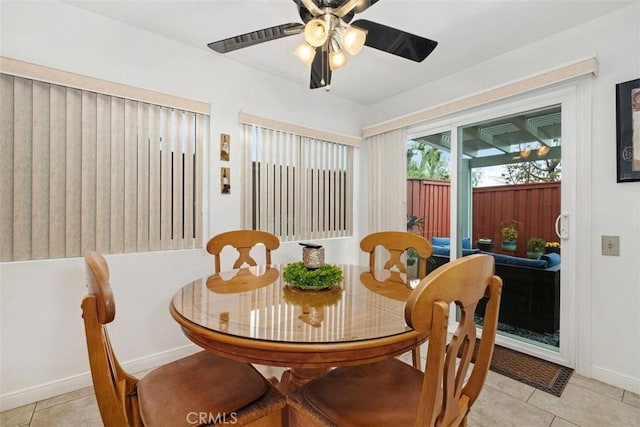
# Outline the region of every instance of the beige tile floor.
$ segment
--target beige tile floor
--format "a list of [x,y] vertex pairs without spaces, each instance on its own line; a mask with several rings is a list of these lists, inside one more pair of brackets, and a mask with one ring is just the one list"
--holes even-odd
[[[500,427],[504,426],[531,427],[541,426],[564,427],[580,426],[585,427],[640,427],[640,395],[574,374],[567,385],[561,397],[556,397],[490,371],[489,376],[478,400],[472,409],[468,419],[470,427]],[[92,387],[86,388],[0,413],[0,427],[58,427],[81,427],[102,426]],[[258,366],[259,370],[267,377],[280,376],[282,369]],[[402,360],[409,361],[411,356],[405,355]]]

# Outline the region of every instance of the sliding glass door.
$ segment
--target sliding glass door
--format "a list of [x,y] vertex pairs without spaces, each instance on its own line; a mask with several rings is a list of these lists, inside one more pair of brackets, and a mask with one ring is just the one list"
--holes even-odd
[[[503,302],[500,313],[499,334],[559,352],[560,338],[560,254],[545,253],[559,242],[554,228],[555,222],[561,211],[562,158],[561,106],[553,105],[544,108],[532,110],[470,124],[460,128],[462,161],[459,166],[459,204],[458,215],[461,235],[470,237],[474,249],[492,254],[496,263],[496,273],[503,278]],[[478,312],[476,318],[477,324],[482,325],[482,313]]]
[[[407,215],[423,219],[424,235],[434,244],[434,255],[429,267],[430,271],[453,259],[476,253],[487,253],[495,258],[496,272],[504,281],[497,342],[503,345],[570,366],[574,364],[572,348],[574,331],[570,310],[574,284],[572,277],[571,252],[568,235],[559,236],[568,226],[569,212],[574,212],[575,197],[564,194],[563,188],[571,188],[576,176],[572,160],[565,161],[575,148],[575,97],[572,91],[559,91],[535,98],[502,103],[473,112],[415,126],[408,131],[407,153],[408,175]],[[476,313],[476,323],[481,329],[483,321],[483,306]]]

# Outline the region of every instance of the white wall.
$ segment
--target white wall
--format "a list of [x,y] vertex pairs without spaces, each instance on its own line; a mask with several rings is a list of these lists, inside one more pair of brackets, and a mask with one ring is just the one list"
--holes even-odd
[[[616,12],[527,46],[513,51],[372,106],[367,110],[365,127],[467,96],[595,55],[600,60],[600,74],[593,80],[592,103],[591,145],[586,141],[578,141],[579,151],[590,150],[589,156],[578,155],[578,162],[584,158],[591,159],[590,163],[577,163],[578,173],[591,182],[577,182],[578,196],[591,188],[591,211],[578,213],[581,218],[591,218],[585,223],[579,224],[580,240],[586,243],[578,248],[578,277],[584,277],[577,285],[577,312],[584,311],[586,322],[578,325],[578,367],[581,374],[640,393],[640,267],[640,182],[616,184],[616,157],[615,84],[640,77],[640,1]],[[601,256],[601,235],[620,235],[620,257]]]
[[[60,3],[0,2],[0,54],[25,61],[212,103],[211,143],[216,148],[220,132],[232,135],[232,195],[221,197],[217,172],[222,164],[215,155],[207,163],[211,168],[206,236],[241,226],[239,181],[240,133],[237,117],[239,110],[321,129],[324,121],[311,111],[334,111],[331,131],[357,136],[361,128],[515,80],[595,54],[600,58],[601,72],[593,87],[593,117],[591,154],[592,164],[577,165],[591,171],[592,200],[591,219],[585,230],[590,247],[584,247],[579,269],[592,270],[591,280],[578,284],[578,291],[594,303],[586,308],[591,323],[580,326],[590,332],[588,375],[640,393],[640,310],[640,220],[640,183],[615,184],[615,83],[640,77],[640,3],[613,14],[504,55],[393,98],[365,110],[323,91],[311,92],[306,88],[247,68],[205,50],[191,48]],[[85,293],[83,260],[71,259],[18,263],[0,263],[0,410],[12,407],[90,384],[79,302]],[[107,257],[118,304],[118,317],[110,333],[118,356],[134,371],[171,359],[189,350],[189,344],[168,314],[168,300],[179,284],[209,272],[212,262],[203,250]],[[357,238],[326,241],[328,262],[356,262],[358,251]],[[599,255],[601,234],[621,235],[621,257],[615,258]],[[274,263],[299,259],[299,245],[287,242],[274,256]],[[366,218],[363,199],[357,192],[354,202],[356,218]],[[366,195],[364,181],[359,194]]]
[[[353,136],[359,136],[362,107],[342,100],[324,91],[310,91],[305,87],[240,65],[206,49],[195,49],[58,2],[0,2],[0,55],[54,68],[212,103],[211,146],[214,154],[205,164],[212,170],[206,190],[209,201],[206,205],[205,236],[241,227],[240,202],[240,160],[242,151],[238,115],[240,110],[275,119]],[[70,391],[90,384],[80,305],[85,293],[83,260],[76,259],[0,263],[0,410]],[[110,331],[117,355],[129,370],[135,372],[172,359],[192,350],[190,343],[182,334],[168,312],[169,299],[180,285],[210,272],[213,262],[203,249],[186,251],[107,256],[119,313]],[[357,239],[334,239],[324,242],[328,262],[355,262],[358,250]],[[300,246],[288,242],[273,257],[274,263],[300,259]],[[217,157],[220,132],[231,134],[231,162],[222,164]],[[219,168],[224,165],[232,168],[232,195],[221,196],[219,186]],[[316,111],[332,111],[332,129],[325,129],[326,121]]]

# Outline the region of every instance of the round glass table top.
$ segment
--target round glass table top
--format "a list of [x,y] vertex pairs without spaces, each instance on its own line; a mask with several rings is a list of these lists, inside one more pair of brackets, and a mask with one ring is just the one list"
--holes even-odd
[[274,265],[243,268],[217,274],[196,280],[184,286],[172,299],[173,308],[178,315],[213,332],[257,340],[288,343],[337,343],[369,340],[401,334],[413,330],[405,323],[404,312],[405,303],[412,289],[405,284],[405,276],[385,270],[370,271],[369,267],[346,265],[339,265],[343,272],[343,280],[330,290],[316,291],[295,289],[282,280],[281,271],[285,266]]

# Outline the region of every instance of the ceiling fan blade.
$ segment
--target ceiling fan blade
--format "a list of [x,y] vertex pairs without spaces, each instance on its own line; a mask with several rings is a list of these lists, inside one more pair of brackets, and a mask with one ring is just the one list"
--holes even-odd
[[380,0],[362,0],[356,5],[355,9],[355,13],[360,13],[367,9],[371,6],[379,1]]
[[270,41],[289,36],[301,33],[304,29],[304,25],[300,23],[287,23],[284,24],[259,30],[210,43],[206,46],[219,53],[227,53],[239,49]]
[[313,89],[324,87],[330,85],[332,73],[331,69],[329,68],[328,57],[328,51],[321,46],[316,48],[316,54],[312,63],[311,68],[310,88]]
[[299,14],[299,15],[303,22],[306,23],[313,19],[314,17],[312,13],[305,6],[301,1],[302,0],[293,0],[294,4],[295,2],[298,8]]
[[400,30],[367,20],[356,20],[351,25],[367,30],[368,32],[365,43],[365,45],[376,49],[418,62],[422,61],[434,50],[438,42],[405,32]]

